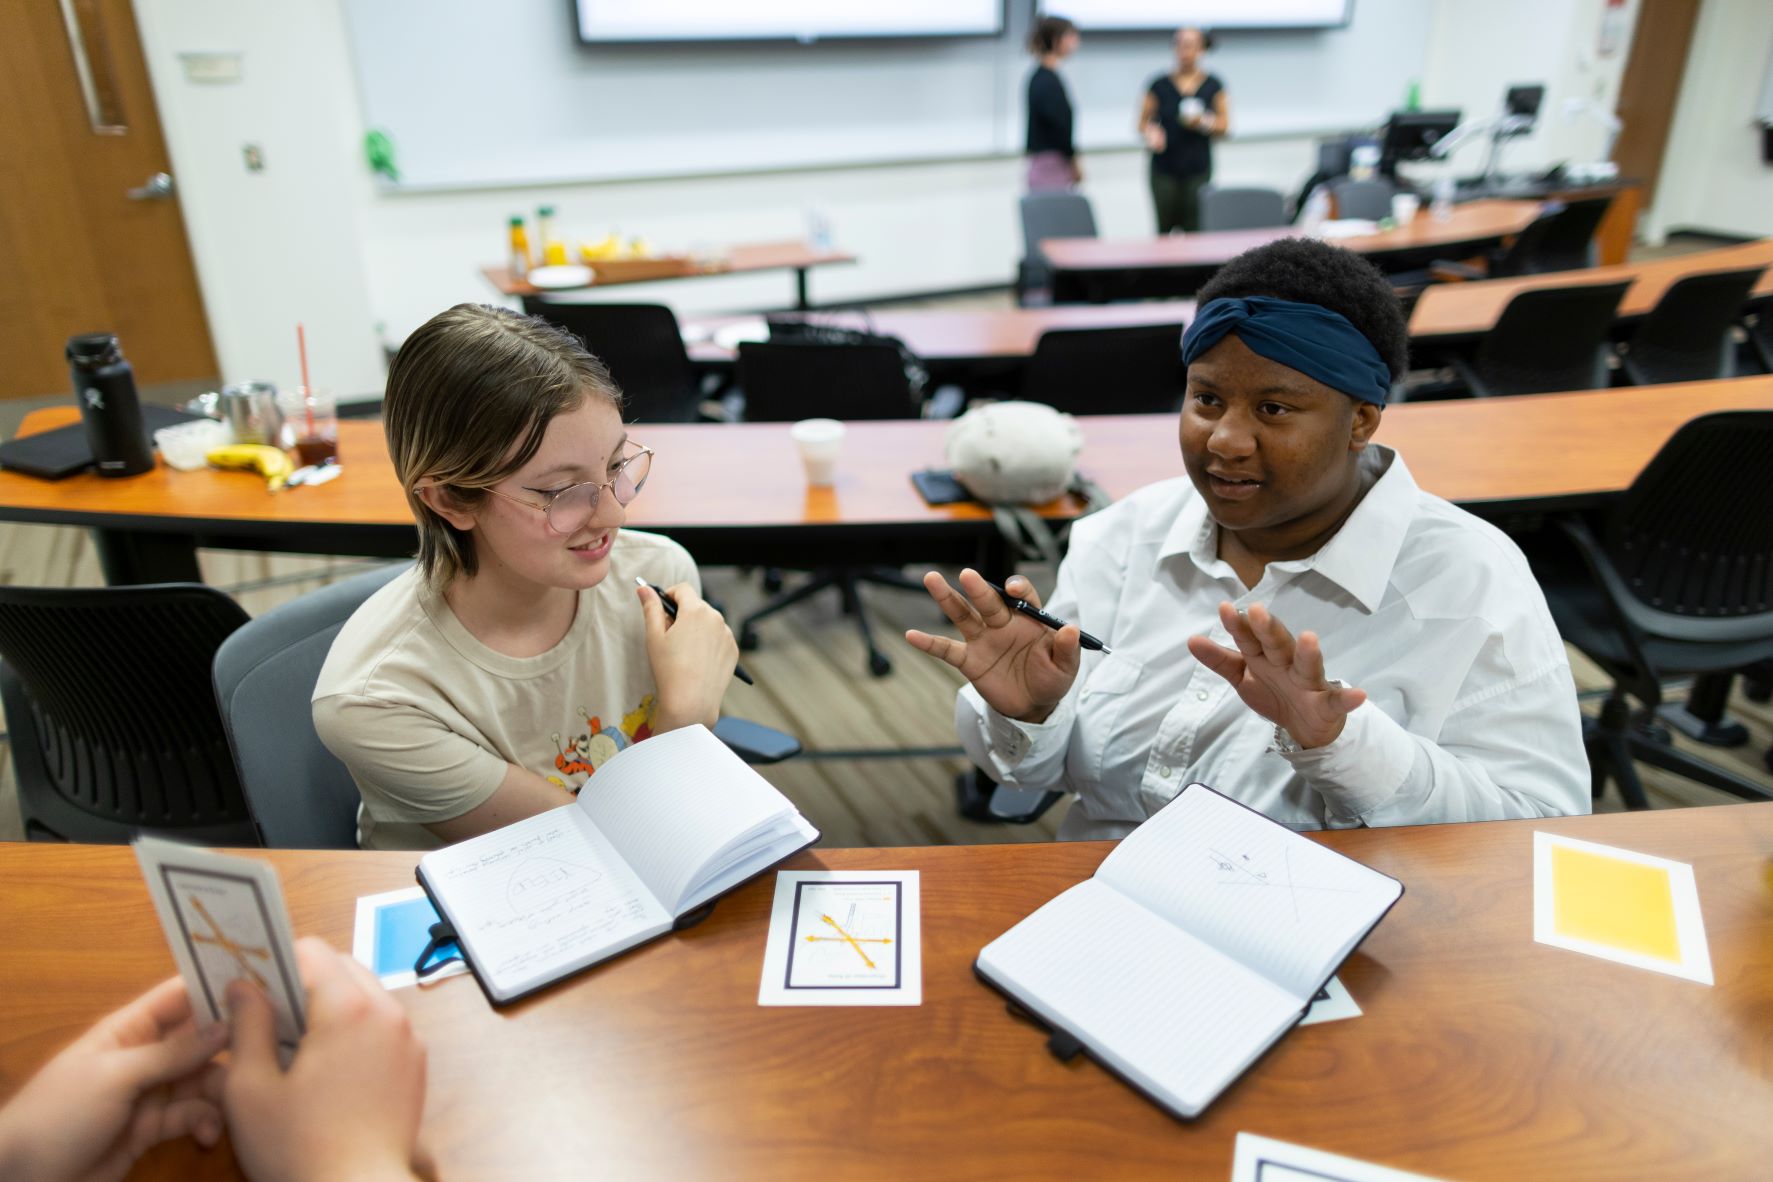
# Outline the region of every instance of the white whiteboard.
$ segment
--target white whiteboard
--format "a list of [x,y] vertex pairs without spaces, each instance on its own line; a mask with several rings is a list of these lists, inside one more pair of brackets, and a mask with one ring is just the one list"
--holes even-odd
[[[1031,62],[1023,46],[1034,13],[1031,0],[1009,0],[1006,32],[996,38],[589,46],[580,41],[573,4],[553,0],[341,0],[356,71],[365,129],[382,128],[393,141],[402,187],[417,190],[615,180],[1019,154],[1025,130],[1024,91]],[[1227,33],[1206,62],[1227,84],[1236,136],[1317,133],[1376,124],[1401,103],[1409,80],[1422,72],[1434,6],[1416,0],[1359,0],[1347,29]],[[1145,86],[1174,62],[1168,33],[1093,35],[1062,70],[1077,110],[1077,141],[1084,150],[1136,147],[1134,120]]]
[[587,42],[748,40],[752,39],[792,39],[809,41],[826,38],[993,35],[1002,31],[1003,0],[894,0],[890,3],[858,0],[845,3],[817,0],[576,0],[581,38]]
[[1219,30],[1238,28],[1316,28],[1346,25],[1354,0],[1084,0],[1075,6],[1075,21],[1082,30],[1171,30],[1189,25]]

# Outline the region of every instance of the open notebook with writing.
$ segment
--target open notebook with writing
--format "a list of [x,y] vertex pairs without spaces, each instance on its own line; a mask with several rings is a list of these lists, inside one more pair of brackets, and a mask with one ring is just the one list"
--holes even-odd
[[700,725],[652,736],[604,764],[570,804],[422,856],[417,879],[455,933],[469,966],[494,1004],[501,1005],[674,929],[686,915],[816,841],[819,835],[786,798]]
[[980,976],[1054,1031],[1054,1051],[1064,1054],[1079,1048],[1178,1116],[1192,1119],[1304,1015],[1314,995],[1402,894],[1402,884],[1299,835],[1204,785],[1194,784],[1120,843],[1091,878],[1065,891],[981,950],[974,967]]

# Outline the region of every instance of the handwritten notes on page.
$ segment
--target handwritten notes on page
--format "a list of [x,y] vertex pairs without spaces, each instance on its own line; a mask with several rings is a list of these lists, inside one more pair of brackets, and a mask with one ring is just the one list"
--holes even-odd
[[1542,832],[1534,832],[1534,937],[1537,942],[1711,985],[1713,976],[1692,866],[1636,852]]
[[672,920],[606,838],[571,807],[552,810],[499,830],[497,844],[479,840],[426,855],[427,878],[447,907],[458,932],[466,937],[483,973],[500,993],[514,993],[668,929]]

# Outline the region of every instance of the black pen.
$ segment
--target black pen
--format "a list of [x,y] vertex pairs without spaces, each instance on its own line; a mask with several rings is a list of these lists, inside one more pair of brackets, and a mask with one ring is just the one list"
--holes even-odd
[[[677,616],[678,610],[676,603],[662,588],[646,582],[643,578],[636,576],[636,583],[650,588],[659,598],[662,606],[668,617],[674,620]],[[734,676],[743,683],[749,685],[755,684],[751,676],[740,666],[735,665]]]
[[[987,581],[987,585],[998,594],[1011,609],[1037,621],[1054,630],[1068,626],[1067,622],[1055,617],[1024,599],[1016,598],[1003,587]],[[1100,651],[1107,656],[1113,651],[1100,640],[1080,629],[1080,646],[1084,649]]]

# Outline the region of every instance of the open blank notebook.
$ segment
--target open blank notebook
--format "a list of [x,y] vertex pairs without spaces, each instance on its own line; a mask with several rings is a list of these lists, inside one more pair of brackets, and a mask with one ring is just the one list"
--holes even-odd
[[784,796],[699,725],[651,737],[608,762],[583,786],[575,802],[423,856],[418,864],[419,881],[457,937],[467,962],[494,1004],[503,1004],[671,930],[687,914],[817,840],[818,833]]
[[1090,878],[1059,895],[982,950],[975,964],[979,975],[1057,1033],[1055,1049],[1070,1041],[1179,1117],[1194,1118],[1304,1014],[1315,994],[1403,892],[1401,883],[1340,855],[1197,783],[1122,841]]

